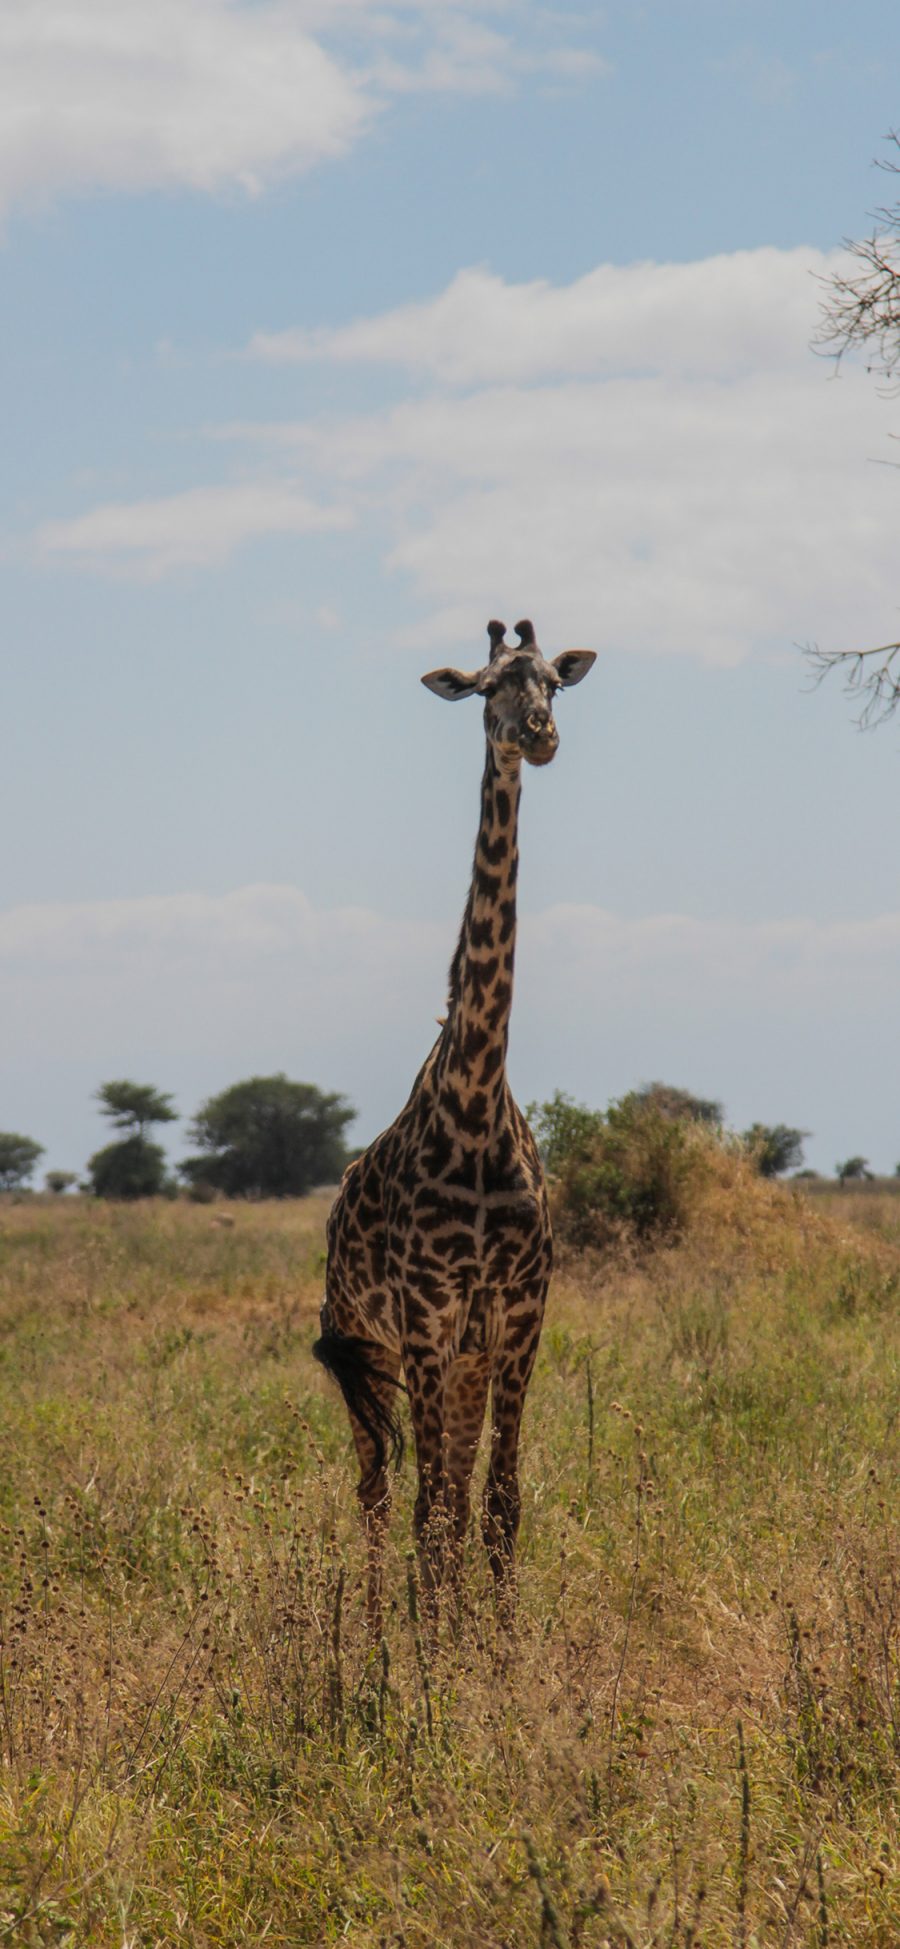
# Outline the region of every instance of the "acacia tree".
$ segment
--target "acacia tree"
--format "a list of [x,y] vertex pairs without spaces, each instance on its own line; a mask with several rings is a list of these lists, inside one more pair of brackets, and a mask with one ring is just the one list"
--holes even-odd
[[43,1155],[44,1147],[35,1141],[18,1133],[10,1132],[0,1132],[0,1191],[9,1191],[21,1188],[31,1175],[39,1157]]
[[121,1140],[101,1149],[88,1161],[89,1184],[95,1195],[115,1199],[130,1199],[160,1195],[166,1184],[165,1156],[161,1146],[150,1142],[145,1132],[156,1124],[170,1122],[178,1118],[170,1096],[150,1086],[120,1080],[103,1084],[96,1093],[104,1116],[119,1130],[126,1133]]
[[800,1165],[803,1157],[803,1143],[810,1133],[780,1124],[769,1126],[755,1122],[744,1135],[744,1141],[751,1153],[757,1169],[762,1176],[772,1178]]
[[170,1094],[159,1092],[151,1086],[136,1084],[130,1081],[120,1080],[102,1084],[96,1094],[104,1115],[110,1120],[115,1128],[144,1140],[148,1127],[178,1119]]
[[[852,261],[850,268],[834,272],[824,283],[821,321],[813,346],[839,361],[847,352],[858,350],[869,356],[868,370],[895,384],[900,370],[900,199],[874,210],[872,235],[860,241],[845,240],[845,248]],[[842,674],[846,694],[860,707],[857,722],[866,729],[888,718],[900,703],[900,640],[862,650],[823,651],[812,645],[806,652],[817,683],[835,669]],[[900,161],[890,156],[880,159],[877,166],[889,175],[900,175]],[[888,138],[895,151],[900,151],[900,132],[893,131]]]
[[357,1112],[339,1093],[324,1093],[312,1084],[291,1081],[282,1073],[268,1077],[255,1077],[234,1085],[203,1103],[190,1132],[201,1153],[185,1159],[178,1169],[194,1185],[210,1185],[230,1197],[299,1197],[316,1185],[336,1180],[348,1162],[343,1133]]
[[860,1155],[855,1155],[836,1165],[836,1174],[839,1180],[843,1184],[849,1181],[872,1180],[873,1174],[869,1168],[868,1159]]
[[656,1109],[663,1115],[674,1121],[696,1122],[713,1128],[720,1127],[723,1122],[723,1105],[717,1100],[700,1098],[690,1091],[681,1087],[656,1081],[642,1085],[632,1093],[635,1103]]

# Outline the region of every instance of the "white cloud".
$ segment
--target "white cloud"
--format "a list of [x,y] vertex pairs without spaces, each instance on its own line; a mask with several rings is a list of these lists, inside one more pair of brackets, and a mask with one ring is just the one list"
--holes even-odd
[[323,158],[342,153],[363,128],[371,106],[361,88],[303,28],[302,10],[270,0],[258,6],[228,4],[229,0],[155,0],[151,6],[125,0],[17,0],[0,18],[0,203],[76,187],[136,190],[177,185],[208,191],[234,185],[250,192]]
[[900,974],[900,912],[859,920],[818,921],[808,917],[755,921],[699,919],[683,914],[659,914],[629,919],[591,905],[559,905],[524,921],[524,954],[532,960],[531,988],[535,970],[546,979],[553,954],[559,953],[564,967],[567,997],[572,1006],[589,1005],[602,993],[619,1002],[631,994],[657,1004],[665,998],[667,1007],[721,1008],[723,995],[737,1012],[774,1013],[783,1021],[840,1008],[852,997],[865,995],[867,1007],[890,1006]]
[[[190,894],[98,903],[23,907],[0,915],[0,1005],[11,1053],[8,1112],[45,1142],[54,1132],[35,1125],[34,1105],[77,1092],[80,1118],[104,1074],[132,1073],[174,1090],[182,1109],[191,1113],[202,1094],[250,1073],[278,1069],[345,1090],[360,1106],[367,1135],[397,1112],[436,1030],[457,917],[425,924],[358,908],[319,909],[291,886],[251,886],[223,896]],[[895,1142],[894,1109],[899,1078],[892,1028],[900,963],[900,912],[857,921],[731,921],[667,914],[629,918],[591,906],[557,906],[521,919],[512,1043],[512,1077],[522,1096],[546,1094],[558,1085],[595,1104],[656,1074],[723,1097],[733,1117],[748,1122],[756,1115],[811,1123],[827,1146],[884,1144]],[[68,1162],[97,1145],[85,1124],[84,1136],[68,1136]]]
[[[603,266],[573,284],[511,286],[483,271],[462,272],[439,297],[332,332],[291,338],[294,355],[406,365],[413,371],[410,396],[390,408],[305,422],[218,428],[218,454],[240,445],[249,480],[142,507],[106,508],[43,529],[45,551],[160,573],[186,559],[215,562],[239,536],[356,518],[354,547],[373,542],[415,604],[409,633],[438,651],[470,639],[489,613],[532,613],[559,641],[684,654],[728,664],[751,654],[784,654],[812,636],[830,648],[891,638],[897,597],[895,475],[868,462],[886,455],[883,404],[862,374],[848,369],[836,383],[807,347],[816,322],[816,276],[833,261],[811,251],[764,250],[685,265]],[[291,470],[299,468],[317,512],[297,490]],[[263,473],[253,498],[253,457]]]
[[261,884],[219,896],[190,893],[88,903],[29,904],[0,913],[0,969],[4,974],[98,976],[130,982],[139,963],[150,985],[163,968],[179,978],[192,961],[207,979],[217,969],[228,981],[252,971],[257,976],[281,957],[287,957],[301,982],[297,1000],[305,1005],[314,999],[303,983],[330,982],[343,967],[353,980],[368,983],[371,953],[383,964],[385,944],[395,961],[409,952],[408,930],[383,921],[370,910],[352,907],[319,911],[297,888]]
[[348,527],[353,519],[348,510],[316,505],[287,482],[246,481],[242,483],[191,489],[164,498],[99,506],[81,517],[44,523],[34,537],[37,552],[46,558],[76,558],[141,578],[151,579],[188,566],[221,564],[241,543],[268,534],[303,535]]
[[[895,484],[866,462],[865,429],[875,452],[883,436],[877,402],[849,377],[838,392],[796,375],[763,374],[724,384],[651,379],[483,393],[459,403],[430,402],[392,416],[378,460],[371,456],[372,427],[347,436],[348,468],[366,458],[375,478],[400,475],[390,565],[407,579],[427,606],[429,639],[436,645],[471,635],[471,613],[481,616],[503,601],[552,618],[556,639],[692,655],[713,663],[735,662],[755,650],[787,649],[814,634],[836,644],[878,639],[897,601]],[[405,444],[409,455],[404,475],[398,462]]]
[[[557,47],[533,53],[518,43],[529,38],[528,6],[512,9],[512,36],[501,36],[477,17],[492,8],[483,0],[466,10],[447,0],[380,5],[363,0],[195,0],[17,0],[0,11],[0,213],[19,202],[79,190],[139,191],[184,186],[203,193],[236,188],[251,195],[318,162],[346,153],[390,94],[415,88],[473,91],[495,90],[530,67],[578,76],[594,63],[589,49]],[[384,54],[399,43],[407,58]]]
[[816,323],[817,281],[836,261],[814,251],[765,249],[683,265],[602,266],[570,286],[509,286],[485,271],[462,272],[438,298],[332,331],[253,341],[264,355],[398,363],[441,384],[386,412],[314,426],[259,428],[256,436],[268,447],[298,448],[352,493],[378,487],[394,523],[389,558],[427,608],[416,635],[437,645],[471,635],[473,619],[508,605],[552,617],[556,639],[686,653],[714,662],[734,662],[754,649],[786,651],[812,635],[839,646],[891,635],[896,596],[894,482],[867,461],[884,449],[883,405],[861,374],[848,370],[837,383],[807,348]]
[[461,270],[439,296],[339,328],[256,333],[248,348],[249,357],[284,363],[315,360],[396,365],[455,386],[523,383],[548,377],[637,373],[719,377],[795,364],[812,331],[816,277],[826,276],[841,258],[809,249],[761,248],[689,263],[602,265],[569,285],[555,287],[541,279],[517,286],[480,267]]
[[[94,902],[23,905],[0,913],[0,982],[99,979],[129,991],[136,977],[151,990],[164,975],[177,987],[193,974],[206,996],[212,988],[284,974],[297,1007],[332,1021],[351,1005],[364,1017],[398,1011],[397,980],[423,988],[422,1011],[444,1006],[446,966],[457,934],[455,918],[427,923],[394,919],[364,907],[317,908],[300,888],[256,883],[223,895],[186,893]],[[894,998],[900,968],[900,911],[865,919],[820,921],[809,917],[755,921],[700,919],[674,912],[630,918],[591,904],[559,904],[520,919],[518,977],[535,1003],[563,975],[572,1006],[592,1003],[599,995],[621,1004],[640,984],[645,997],[671,996],[699,1007],[729,992],[743,1009],[748,994],[780,1012],[842,1004],[846,993],[864,994],[869,1005]]]

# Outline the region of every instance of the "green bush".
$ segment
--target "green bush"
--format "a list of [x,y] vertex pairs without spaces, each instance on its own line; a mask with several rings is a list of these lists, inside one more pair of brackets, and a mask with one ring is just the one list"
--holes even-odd
[[108,1146],[93,1155],[88,1164],[89,1187],[96,1196],[117,1200],[128,1200],[161,1195],[167,1189],[165,1156],[161,1147],[135,1135]]
[[220,1195],[215,1186],[204,1179],[198,1179],[188,1183],[185,1195],[190,1202],[197,1204],[211,1204],[217,1201]]
[[705,1171],[705,1150],[711,1140],[698,1132],[696,1119],[678,1119],[637,1091],[611,1103],[605,1112],[591,1111],[558,1092],[547,1104],[529,1106],[528,1113],[551,1180],[551,1198],[556,1234],[574,1245],[605,1249],[624,1243],[645,1247],[678,1238],[687,1225],[690,1191]]

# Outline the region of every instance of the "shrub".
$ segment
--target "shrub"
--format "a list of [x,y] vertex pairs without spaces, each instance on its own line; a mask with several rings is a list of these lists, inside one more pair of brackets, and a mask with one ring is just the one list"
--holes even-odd
[[679,1119],[637,1091],[610,1104],[606,1112],[590,1111],[558,1092],[547,1104],[530,1106],[528,1113],[552,1181],[551,1198],[556,1233],[574,1245],[606,1249],[624,1242],[644,1248],[678,1238],[687,1225],[691,1190],[706,1173],[706,1153],[713,1138],[698,1128],[697,1119]]
[[187,1185],[185,1195],[190,1202],[203,1205],[215,1203],[220,1195],[215,1186],[204,1179],[197,1179]]
[[48,1191],[57,1196],[64,1195],[77,1181],[77,1173],[59,1169],[53,1169],[45,1174],[45,1184]]
[[162,1148],[139,1136],[133,1136],[110,1145],[93,1155],[88,1164],[90,1190],[97,1196],[117,1200],[128,1200],[161,1195],[166,1189],[166,1161]]

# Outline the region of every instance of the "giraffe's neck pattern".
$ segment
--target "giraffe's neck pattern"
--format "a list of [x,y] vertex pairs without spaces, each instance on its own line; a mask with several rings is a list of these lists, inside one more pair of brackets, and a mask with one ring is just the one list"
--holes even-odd
[[513,979],[516,922],[517,838],[521,761],[516,757],[501,766],[489,741],[482,784],[481,815],[470,888],[457,947],[451,964],[449,1008],[439,1060],[441,1082],[455,1093],[473,1128],[489,1126],[503,1091]]

